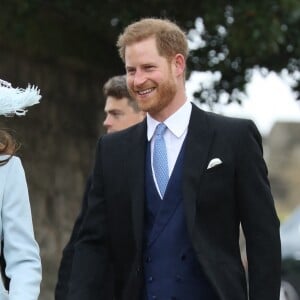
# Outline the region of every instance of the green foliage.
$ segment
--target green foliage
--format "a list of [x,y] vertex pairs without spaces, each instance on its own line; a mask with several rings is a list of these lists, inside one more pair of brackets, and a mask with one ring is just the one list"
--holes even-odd
[[[123,65],[118,55],[115,44],[118,35],[127,24],[142,17],[152,16],[170,18],[187,30],[194,28],[196,18],[201,17],[204,22],[205,30],[196,34],[206,42],[201,47],[192,51],[189,63],[189,70],[220,71],[222,75],[221,80],[215,82],[213,89],[206,89],[202,87],[197,95],[201,101],[219,101],[219,95],[225,92],[231,94],[227,101],[241,101],[240,93],[243,89],[254,66],[278,72],[286,68],[291,75],[300,68],[300,44],[299,34],[300,28],[300,4],[299,0],[222,1],[212,1],[146,0],[134,1],[108,0],[104,1],[94,0],[84,1],[80,0],[2,0],[0,14],[0,46],[25,55],[49,62],[64,64],[79,70],[86,69],[103,74],[107,77],[124,71]],[[299,91],[299,80],[294,89]]]
[[[227,92],[232,96],[228,98],[228,102],[235,101],[241,102],[242,98],[238,91],[244,90],[244,87],[251,75],[251,71],[255,67],[261,68],[267,74],[266,70],[272,70],[276,72],[286,69],[292,75],[299,70],[300,64],[300,47],[299,43],[300,23],[300,2],[291,0],[271,1],[263,0],[254,2],[248,1],[242,1],[231,6],[225,6],[223,16],[218,14],[218,18],[212,20],[210,16],[203,15],[204,23],[206,26],[205,30],[202,34],[202,38],[206,42],[205,46],[196,50],[192,51],[191,56],[197,59],[191,59],[190,64],[190,70],[203,70],[220,71],[222,75],[221,80],[214,83],[213,88],[202,88],[196,95],[202,102],[206,102],[208,97],[213,102],[218,102],[220,94]],[[298,82],[294,89],[299,92],[299,78]],[[220,25],[223,30],[220,34]]]

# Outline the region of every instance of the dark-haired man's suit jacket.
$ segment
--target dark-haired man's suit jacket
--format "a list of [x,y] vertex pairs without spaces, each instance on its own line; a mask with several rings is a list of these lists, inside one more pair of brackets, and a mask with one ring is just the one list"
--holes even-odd
[[[221,300],[246,300],[246,276],[240,259],[239,240],[239,226],[241,222],[246,237],[249,269],[249,300],[275,300],[279,299],[280,277],[280,251],[279,222],[276,214],[267,176],[267,170],[262,157],[261,138],[252,121],[224,117],[205,112],[193,106],[186,141],[182,186],[187,227],[191,241],[201,267]],[[143,276],[142,259],[145,189],[144,184],[147,125],[145,121],[118,133],[107,135],[100,139],[97,150],[91,190],[89,197],[89,207],[75,249],[70,290],[68,300],[107,300],[105,278],[110,261],[114,267],[114,291],[116,300],[139,300],[143,289]],[[209,162],[218,157],[223,163],[207,170]]]

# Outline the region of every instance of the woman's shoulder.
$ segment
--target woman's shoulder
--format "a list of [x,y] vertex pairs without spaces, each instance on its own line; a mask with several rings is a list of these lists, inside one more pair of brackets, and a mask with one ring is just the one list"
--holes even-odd
[[22,165],[22,163],[19,157],[15,156],[0,155],[0,161],[2,161],[9,158],[9,160],[5,163],[0,165],[0,192],[1,194],[1,189],[3,189],[3,187],[13,183],[15,184],[18,183],[18,184],[24,181],[25,175],[24,169]]
[[15,162],[18,161],[16,162],[21,162],[21,160],[18,156],[14,155],[10,156],[12,155],[4,154],[0,154],[0,161],[4,160],[9,159],[9,161]]
[[11,156],[10,158],[10,155],[0,155],[0,162],[5,162],[5,160],[9,160],[7,162],[1,165],[0,166],[0,171],[1,169],[2,168],[6,169],[15,168],[22,168],[22,164],[21,159],[17,156]]

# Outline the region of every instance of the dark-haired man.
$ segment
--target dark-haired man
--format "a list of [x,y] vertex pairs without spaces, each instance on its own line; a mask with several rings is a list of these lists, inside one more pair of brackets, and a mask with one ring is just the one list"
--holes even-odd
[[[129,127],[143,120],[145,115],[145,113],[139,109],[135,100],[130,95],[127,89],[126,82],[126,75],[121,75],[119,76],[115,76],[109,79],[103,86],[103,93],[106,100],[104,111],[106,115],[103,125],[108,133],[115,132]],[[88,193],[91,187],[91,179],[89,178],[86,185],[80,214],[75,222],[71,236],[67,244],[64,248],[58,274],[58,279],[55,291],[55,300],[66,300],[68,291],[69,280],[74,252],[74,245],[77,239],[79,229],[86,213]]]

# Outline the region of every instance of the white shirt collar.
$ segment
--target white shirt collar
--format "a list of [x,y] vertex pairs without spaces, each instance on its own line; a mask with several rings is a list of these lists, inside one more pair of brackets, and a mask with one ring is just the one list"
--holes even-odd
[[[192,107],[191,102],[189,101],[185,101],[185,103],[173,114],[167,119],[163,122],[167,127],[175,136],[179,138],[186,130],[188,126],[190,118]],[[152,138],[155,131],[156,127],[160,122],[154,119],[147,113],[147,138],[149,142]]]

